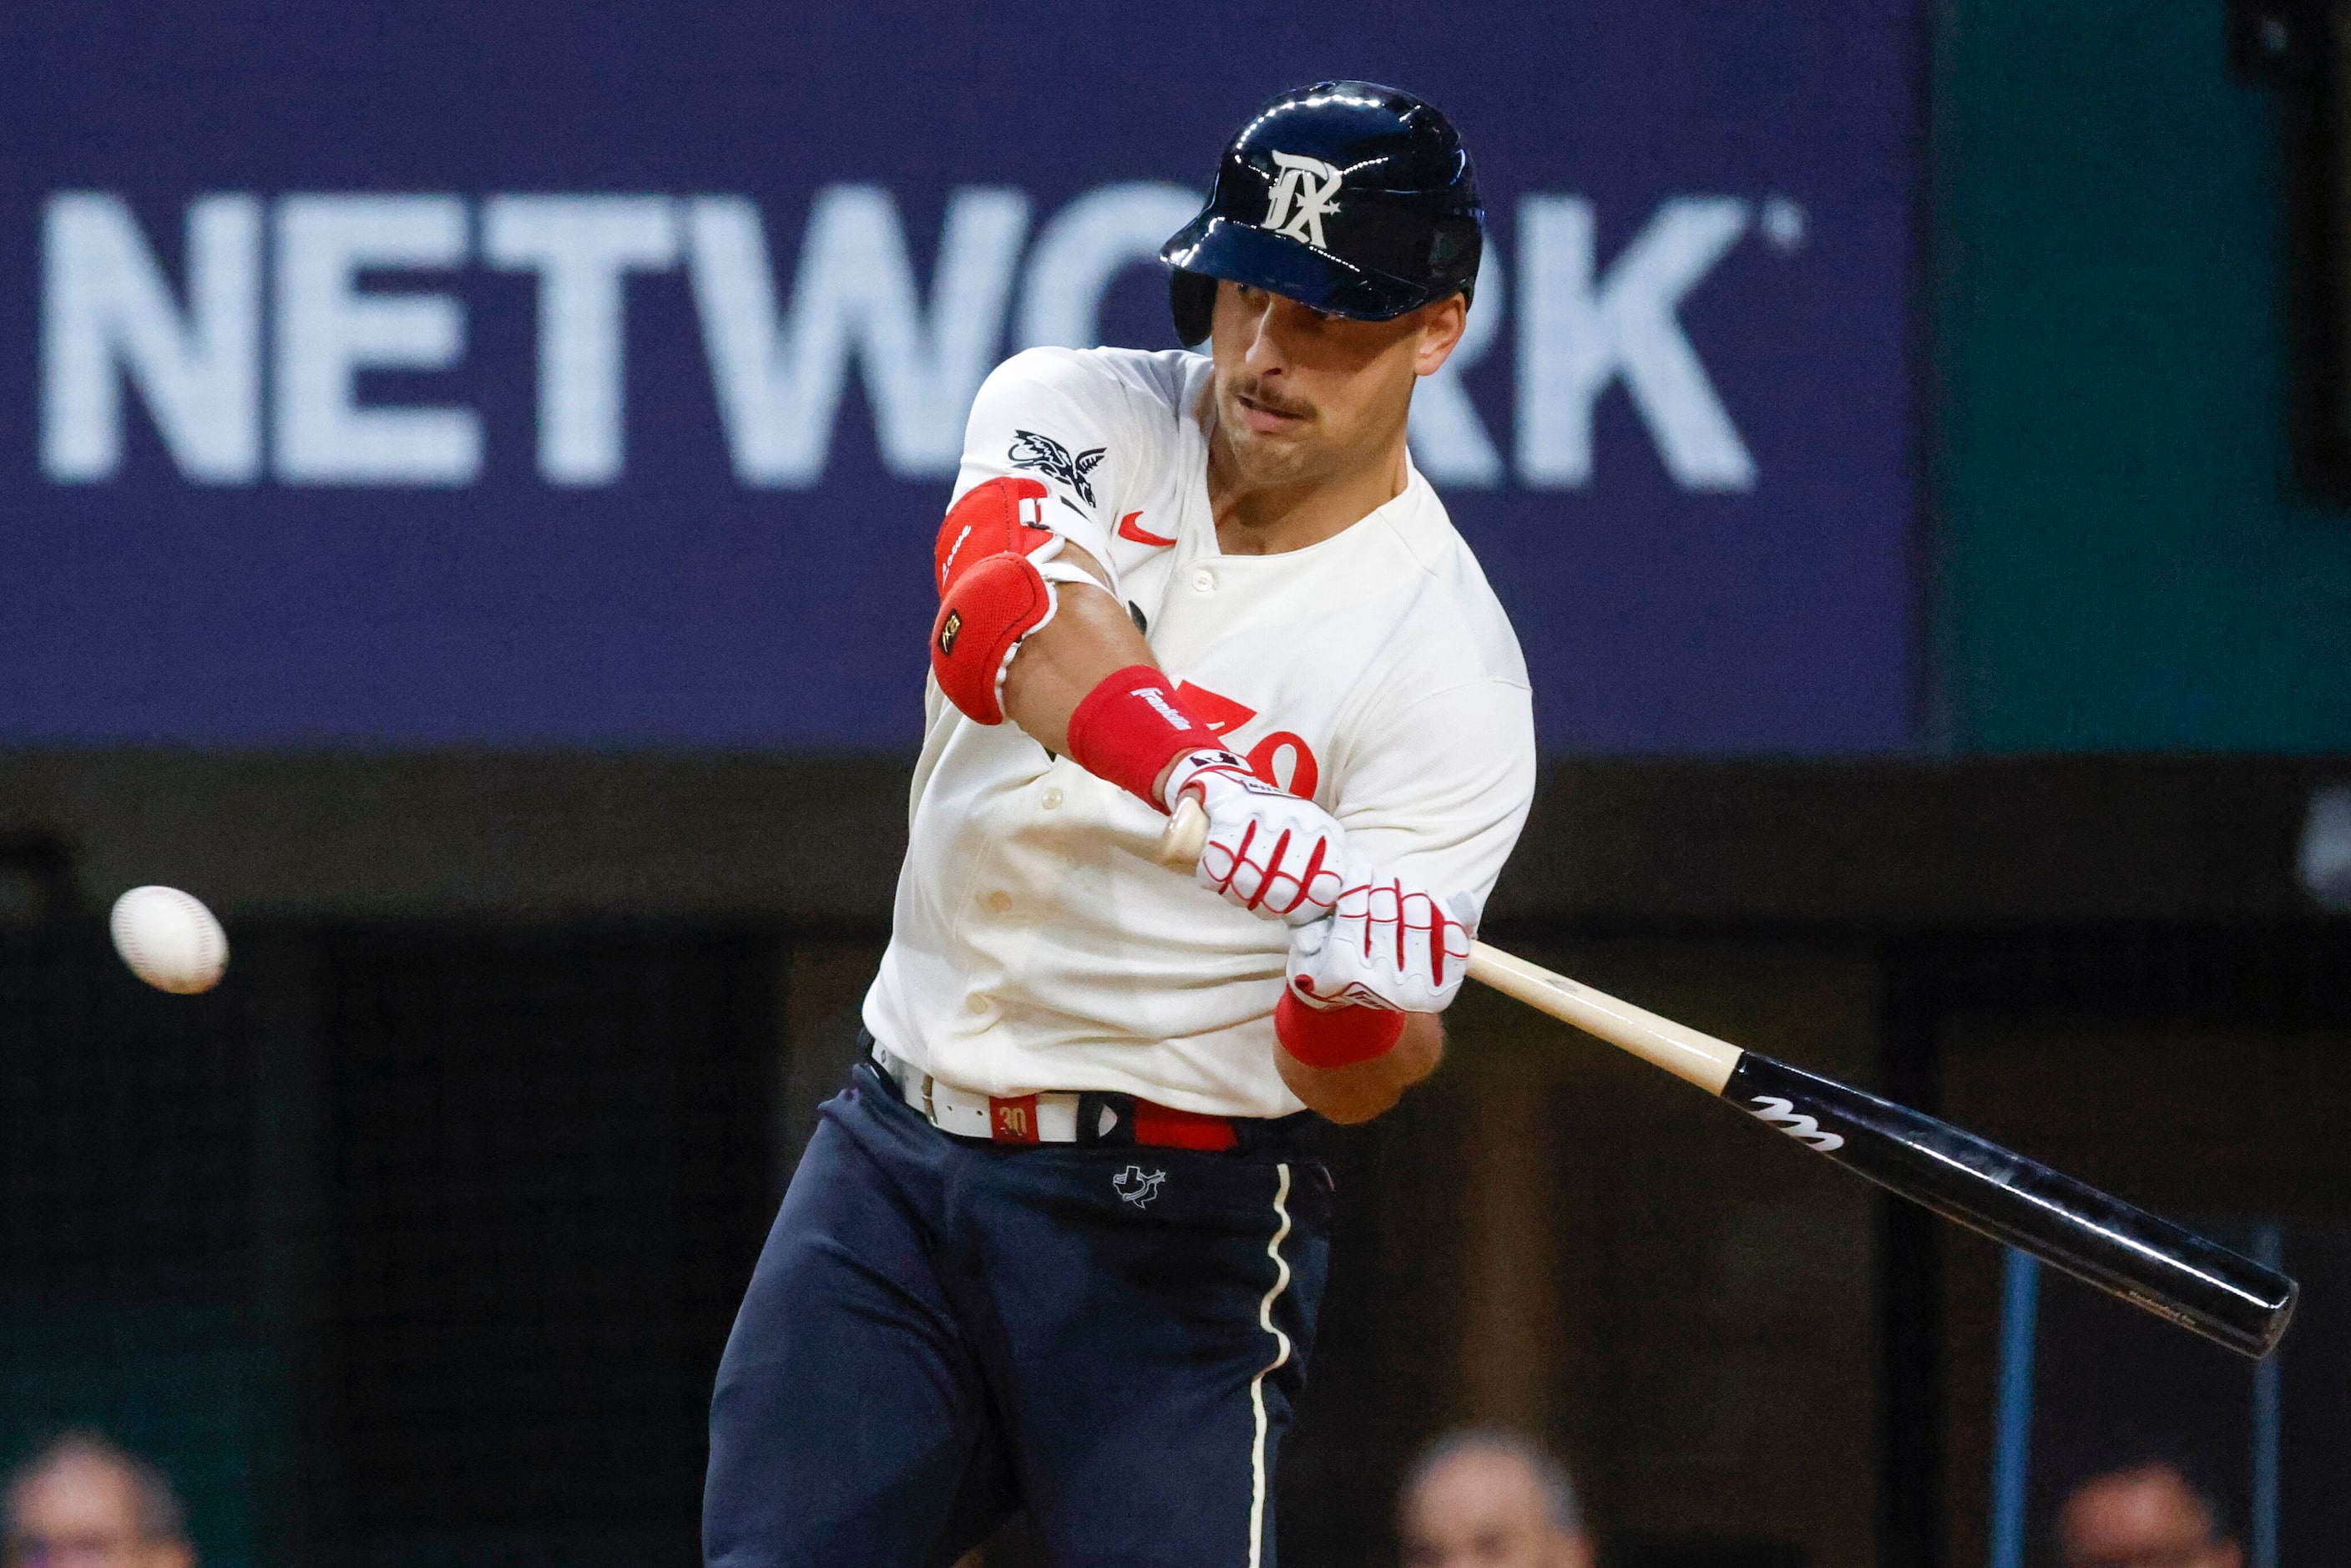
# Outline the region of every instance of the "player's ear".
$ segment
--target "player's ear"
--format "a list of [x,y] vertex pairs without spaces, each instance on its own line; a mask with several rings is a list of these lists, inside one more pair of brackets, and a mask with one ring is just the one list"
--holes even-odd
[[1441,368],[1459,342],[1465,329],[1468,301],[1464,296],[1458,294],[1421,308],[1418,341],[1416,347],[1414,366],[1416,376],[1428,376]]

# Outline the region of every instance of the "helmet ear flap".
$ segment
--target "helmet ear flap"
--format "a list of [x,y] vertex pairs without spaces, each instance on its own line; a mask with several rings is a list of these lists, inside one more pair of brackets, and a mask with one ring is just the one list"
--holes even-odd
[[1207,275],[1177,269],[1170,273],[1169,292],[1171,312],[1179,341],[1186,348],[1195,348],[1210,337],[1217,280]]

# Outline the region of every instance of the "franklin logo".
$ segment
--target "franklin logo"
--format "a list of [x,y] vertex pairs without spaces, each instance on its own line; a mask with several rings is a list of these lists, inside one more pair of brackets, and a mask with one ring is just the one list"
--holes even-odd
[[966,526],[957,535],[954,544],[950,548],[939,572],[941,591],[943,591],[963,543],[967,540],[972,531],[970,526]]
[[1160,696],[1155,689],[1147,686],[1134,689],[1129,695],[1141,697],[1150,706],[1176,730],[1186,731],[1193,727],[1189,721]]
[[1157,1196],[1166,1174],[1164,1170],[1146,1173],[1137,1165],[1131,1165],[1113,1178],[1113,1189],[1122,1199],[1138,1207],[1144,1207]]
[[959,612],[951,609],[943,621],[938,633],[937,645],[942,655],[952,655],[954,646],[959,633],[961,623]]
[[1096,504],[1090,476],[1105,457],[1106,448],[1093,448],[1072,455],[1065,446],[1051,438],[1019,429],[1008,455],[1014,467],[1036,470],[1064,483],[1089,506]]
[[1309,157],[1272,152],[1271,158],[1282,171],[1270,193],[1264,227],[1320,248],[1327,248],[1322,219],[1337,213],[1336,201],[1343,172],[1334,166]]

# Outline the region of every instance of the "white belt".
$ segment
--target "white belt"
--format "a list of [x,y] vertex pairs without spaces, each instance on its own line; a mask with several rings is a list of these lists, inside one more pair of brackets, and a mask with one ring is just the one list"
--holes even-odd
[[[1025,1096],[996,1097],[945,1082],[923,1072],[876,1042],[872,1054],[877,1066],[898,1088],[906,1103],[920,1112],[939,1130],[955,1135],[1016,1144],[1077,1143],[1081,1095],[1074,1092],[1045,1092]],[[1117,1126],[1117,1113],[1106,1104],[1100,1107],[1095,1138],[1104,1137]]]

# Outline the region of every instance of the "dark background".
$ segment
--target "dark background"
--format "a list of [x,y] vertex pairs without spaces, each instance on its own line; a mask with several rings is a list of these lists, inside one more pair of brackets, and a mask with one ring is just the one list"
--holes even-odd
[[[884,934],[889,859],[839,801],[879,797],[881,778],[828,805],[810,785],[855,770],[742,764],[734,779],[797,827],[758,874],[808,884],[829,915],[241,919],[230,980],[194,1000],[147,993],[119,968],[92,915],[62,912],[0,943],[13,1048],[0,1083],[0,1277],[10,1281],[0,1412],[17,1443],[68,1419],[101,1420],[175,1469],[213,1562],[622,1563],[690,1556],[709,1372],[785,1168],[852,1051],[851,1014]],[[1727,1037],[1926,1105],[2163,1210],[2203,1222],[2337,1217],[2345,1183],[2335,1064],[2351,1013],[2351,930],[2313,912],[2289,873],[2304,800],[2324,763],[2074,761],[1923,765],[1558,764],[1491,916],[1496,941]],[[1343,1234],[1314,1378],[1280,1479],[1283,1549],[1302,1563],[1377,1560],[1395,1477],[1417,1444],[1458,1420],[1505,1420],[1543,1433],[1576,1467],[1596,1524],[1624,1556],[1784,1541],[1819,1563],[1959,1563],[1981,1551],[2000,1270],[1997,1249],[1889,1199],[1689,1090],[1489,994],[1460,1004],[1450,1065],[1395,1114],[1344,1140]],[[2150,1321],[2069,1375],[2055,1304],[2042,1358],[2044,1396],[2095,1426],[2100,1387],[2160,1406],[2231,1454],[2248,1368]],[[2339,1306],[2323,1259],[2285,1361],[2288,1520],[2330,1506]],[[519,848],[501,884],[580,902],[694,887],[684,841],[725,835],[724,818],[537,864]],[[486,832],[483,799],[538,817],[560,797],[447,760],[427,810],[375,801],[378,834]],[[674,765],[612,763],[644,795],[681,791]],[[2221,1410],[2194,1392],[2214,1377],[2241,1392]]]

